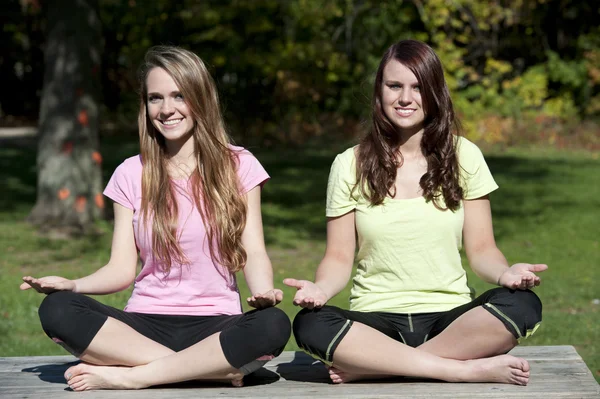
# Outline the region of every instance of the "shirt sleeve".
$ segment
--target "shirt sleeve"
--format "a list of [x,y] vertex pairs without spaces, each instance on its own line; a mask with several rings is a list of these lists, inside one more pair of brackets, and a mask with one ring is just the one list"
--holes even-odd
[[118,166],[109,181],[103,193],[113,201],[131,210],[135,210],[134,203],[134,192],[132,179],[128,175],[125,162]]
[[459,143],[459,158],[462,186],[465,192],[464,199],[470,200],[482,197],[499,188],[493,177],[481,151],[476,145],[463,138]]
[[343,215],[355,209],[357,205],[357,201],[352,192],[356,181],[356,175],[354,163],[354,149],[352,148],[337,156],[332,164],[328,180],[326,206],[326,217],[335,217]]
[[241,187],[243,193],[246,193],[255,187],[260,185],[261,187],[271,178],[256,157],[247,150],[244,149],[236,152],[238,157],[238,175]]

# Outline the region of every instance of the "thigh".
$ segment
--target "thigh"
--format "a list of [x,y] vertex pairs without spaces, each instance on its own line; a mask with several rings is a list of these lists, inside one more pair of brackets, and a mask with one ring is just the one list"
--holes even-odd
[[381,313],[369,312],[363,312],[344,310],[334,306],[325,306],[318,309],[304,309],[298,313],[294,320],[293,329],[298,346],[307,352],[327,363],[331,363],[336,348],[348,332],[355,321],[364,324],[396,340],[400,339],[397,329],[392,322]]
[[267,316],[270,312],[254,310],[242,314],[234,315],[191,316],[181,316],[176,320],[178,331],[178,344],[179,350],[189,347],[203,340],[212,335],[232,328],[237,326],[242,328],[261,324],[266,326],[269,320]]
[[72,353],[82,353],[103,326],[109,317],[121,321],[139,333],[157,342],[158,335],[156,330],[161,330],[148,315],[129,313],[104,304],[88,296],[71,292],[56,292],[46,296],[39,309],[40,320],[45,333],[57,342],[63,342],[70,348]]
[[[518,291],[512,290],[503,287],[499,287],[488,290],[469,303],[439,314],[438,320],[433,327],[429,337],[432,338],[440,333],[454,321],[467,312],[477,307],[481,306],[503,322],[518,340],[521,335],[520,328],[520,324],[525,324],[523,335],[527,333],[527,327],[533,329],[538,319],[531,317],[535,323],[518,323],[524,316],[526,317],[533,312],[528,309],[534,306],[522,306],[521,297],[539,299],[530,291]],[[517,320],[516,324],[513,320]]]
[[139,333],[149,338],[166,346],[170,343],[172,335],[169,324],[165,319],[169,316],[127,312],[104,304],[92,298],[85,295],[80,295],[79,301],[81,306],[85,308],[87,312],[93,313],[115,319],[127,325]]
[[303,310],[297,315],[301,317],[301,314],[311,315],[314,320],[314,333],[318,335],[318,331],[330,331],[329,335],[334,331],[337,333],[343,325],[348,325],[348,329],[354,322],[359,322],[377,330],[381,333],[398,340],[398,327],[392,317],[385,313],[379,312],[364,312],[341,309],[339,307],[327,305],[321,308],[312,310]]

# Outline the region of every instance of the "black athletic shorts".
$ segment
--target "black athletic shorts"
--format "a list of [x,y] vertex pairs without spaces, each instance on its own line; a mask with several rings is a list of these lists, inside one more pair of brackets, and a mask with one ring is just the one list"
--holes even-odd
[[299,347],[328,364],[332,363],[333,355],[337,347],[355,321],[369,326],[392,338],[409,346],[416,347],[439,334],[461,315],[476,307],[481,306],[501,321],[519,342],[532,335],[541,323],[542,305],[536,294],[529,290],[510,290],[503,287],[499,287],[486,292],[471,302],[444,312],[409,314],[378,312],[365,312],[344,310],[333,306],[327,306],[312,310],[304,309],[298,313],[294,320],[293,327],[294,336]]
[[40,306],[39,313],[41,324],[47,335],[78,358],[85,350],[109,317],[119,320],[150,339],[178,352],[220,331],[220,342],[226,358],[233,367],[238,369],[260,357],[267,355],[277,356],[282,352],[291,334],[290,320],[282,310],[272,307],[261,310],[254,310],[244,314],[234,315],[199,316],[151,314],[126,312],[103,304],[88,296],[71,292],[56,292],[47,296]]

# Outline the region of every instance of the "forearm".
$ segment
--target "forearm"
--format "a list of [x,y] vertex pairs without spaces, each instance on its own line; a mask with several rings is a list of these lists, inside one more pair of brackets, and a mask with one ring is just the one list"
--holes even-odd
[[344,261],[333,258],[333,259],[325,257],[321,262],[317,270],[315,278],[315,284],[321,288],[327,294],[327,300],[329,300],[343,290],[351,277],[352,267],[352,262]]
[[123,270],[127,268],[116,265],[107,264],[92,274],[74,281],[75,285],[75,292],[83,294],[103,295],[118,292],[127,289],[132,283],[135,278],[135,267],[131,270]]
[[475,253],[468,256],[470,265],[473,271],[483,280],[491,284],[499,285],[499,280],[501,275],[508,270],[509,265],[506,259],[500,250],[495,246],[482,250],[478,251]]
[[270,260],[266,252],[256,253],[248,254],[247,262],[243,270],[247,285],[252,295],[265,293],[273,289],[273,272]]

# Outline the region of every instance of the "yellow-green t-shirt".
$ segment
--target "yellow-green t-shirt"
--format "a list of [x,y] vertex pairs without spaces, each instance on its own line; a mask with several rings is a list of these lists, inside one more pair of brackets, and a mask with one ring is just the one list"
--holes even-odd
[[[398,199],[386,198],[381,205],[373,206],[363,197],[358,189],[351,191],[356,183],[355,148],[350,148],[337,156],[332,165],[328,183],[326,210],[326,217],[337,217],[354,210],[356,229],[358,237],[357,272],[354,277],[350,298],[350,309],[358,311],[375,311],[399,313],[418,313],[446,311],[470,301],[471,297],[459,251],[462,245],[462,232],[464,220],[464,209],[461,205],[457,211],[440,210],[422,197],[410,199]],[[465,138],[457,137],[457,153],[461,171],[460,182],[467,200],[482,197],[498,188],[478,147]]]

